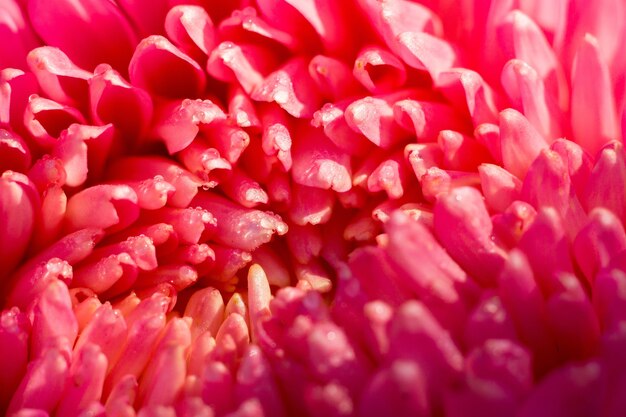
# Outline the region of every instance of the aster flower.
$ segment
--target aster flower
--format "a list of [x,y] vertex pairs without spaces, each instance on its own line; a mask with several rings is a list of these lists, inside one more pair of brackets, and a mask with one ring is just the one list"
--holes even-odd
[[626,156],[622,142],[626,131],[626,60],[619,49],[626,39],[626,5],[619,0],[541,1],[280,0],[192,1],[4,0],[0,5],[0,384],[0,413],[10,416],[247,416],[620,416],[626,406],[626,255]]

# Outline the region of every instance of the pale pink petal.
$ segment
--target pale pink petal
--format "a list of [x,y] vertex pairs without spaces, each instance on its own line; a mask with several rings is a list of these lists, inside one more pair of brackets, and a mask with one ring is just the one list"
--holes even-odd
[[346,108],[350,103],[345,101],[341,103],[327,103],[320,109],[314,113],[311,123],[315,128],[323,127],[324,133],[338,148],[351,155],[359,156],[364,155],[373,148],[373,143],[360,133],[353,130],[348,124],[344,115]]
[[[130,80],[132,84],[144,89],[153,95],[169,98],[197,98],[203,94],[206,84],[206,77],[199,64],[178,49],[165,38],[158,35],[152,35],[142,40],[136,48],[129,65]],[[167,83],[161,82],[163,78],[168,79]]]
[[267,49],[251,44],[237,44],[226,40],[215,47],[209,56],[206,69],[208,74],[221,81],[228,82],[238,82],[245,92],[252,95],[255,90],[263,84],[264,76],[271,70],[274,59]]
[[[28,0],[28,13],[31,22],[36,32],[47,44],[63,49],[73,61],[87,70],[91,70],[101,63],[105,62],[109,63],[118,70],[124,70],[127,66],[137,41],[133,29],[122,13],[114,3],[91,0],[79,2],[72,0],[63,0],[53,5],[43,0]],[[92,30],[95,24],[101,31]],[[75,34],[81,32],[81,37]]]
[[388,149],[399,144],[399,143],[407,138],[407,132],[398,125],[394,119],[394,111],[391,103],[382,98],[372,97],[365,97],[365,98],[357,100],[350,104],[345,110],[345,119],[347,123],[354,131],[362,134],[375,145],[384,149]]

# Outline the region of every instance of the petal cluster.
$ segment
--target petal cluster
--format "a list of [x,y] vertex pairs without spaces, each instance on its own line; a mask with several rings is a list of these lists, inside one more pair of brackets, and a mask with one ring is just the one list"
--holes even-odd
[[2,0],[0,12],[0,413],[10,416],[244,417],[507,416],[622,416],[626,405],[626,166],[626,59],[620,48],[626,39],[626,4],[617,0],[494,1],[380,0],[192,0]]

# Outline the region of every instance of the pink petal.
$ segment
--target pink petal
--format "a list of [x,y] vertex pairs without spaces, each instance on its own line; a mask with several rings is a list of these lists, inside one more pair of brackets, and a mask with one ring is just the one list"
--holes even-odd
[[[135,222],[139,216],[139,208],[137,204],[137,195],[130,187],[123,185],[96,185],[85,189],[74,195],[69,199],[67,204],[66,219],[68,230],[73,231],[90,227],[105,228],[120,230]],[[91,214],[95,212],[101,213],[96,218]]]
[[229,118],[235,122],[237,126],[244,128],[248,128],[261,129],[261,123],[258,117],[256,109],[252,101],[245,91],[240,86],[232,86],[229,91],[228,106],[228,112]]
[[223,157],[231,164],[235,164],[239,159],[244,151],[250,145],[250,135],[243,129],[237,126],[234,126],[228,123],[216,123],[205,127],[204,132],[210,145],[216,148]]
[[626,163],[623,145],[617,142],[613,142],[603,148],[597,157],[593,169],[589,175],[585,190],[581,199],[586,209],[590,210],[596,207],[604,207],[610,210],[623,221],[626,219],[626,204],[623,191],[626,186]]
[[593,162],[587,153],[576,143],[565,139],[558,139],[551,144],[551,149],[560,155],[564,162],[566,163],[569,175],[572,181],[572,185],[578,198],[584,203],[584,192],[593,167]]
[[31,95],[39,92],[39,86],[36,78],[32,73],[10,68],[0,69],[0,123],[10,125],[18,133],[23,136],[26,134],[23,118],[24,111],[28,104],[28,100]]
[[293,144],[293,160],[292,175],[294,182],[306,186],[333,190],[339,192],[348,191],[352,186],[350,160],[348,155],[342,152],[318,130],[307,129],[298,132],[299,140]]
[[362,88],[354,77],[352,69],[342,61],[335,58],[323,55],[316,55],[311,60],[309,64],[309,73],[312,79],[316,84],[321,93],[326,97],[334,101],[338,99],[355,95],[360,92]]
[[314,225],[327,223],[331,218],[335,198],[334,193],[330,190],[317,188],[294,184],[292,187],[292,196],[289,211],[289,218],[296,224],[302,226],[309,224]]
[[57,349],[68,354],[71,352],[78,333],[78,324],[72,309],[71,299],[66,284],[60,281],[51,281],[45,288],[40,297],[35,303],[33,310],[33,336],[31,342],[31,351],[33,357],[38,357],[44,355],[47,350],[51,348]]
[[371,173],[367,181],[367,189],[372,193],[381,191],[385,191],[390,199],[399,199],[407,192],[410,186],[409,180],[410,176],[409,165],[405,160],[403,151],[399,151],[391,155],[380,163]]
[[158,347],[156,348],[152,358],[142,376],[138,394],[138,400],[142,407],[160,405],[172,405],[183,387],[186,374],[186,351],[192,341],[188,323],[184,319],[178,318],[170,320]]
[[495,291],[490,290],[483,293],[479,302],[468,317],[465,327],[463,340],[468,348],[479,348],[490,340],[497,339],[508,340],[513,341],[517,340],[516,331],[511,316],[502,303],[502,301]]
[[261,85],[257,87],[251,96],[254,100],[266,102],[275,102],[291,115],[297,118],[310,118],[321,105],[321,98],[316,89],[313,88],[313,83],[308,71],[308,62],[302,58],[294,58],[266,77]]
[[171,8],[167,13],[164,24],[165,30],[169,38],[184,52],[191,56],[198,57],[202,54],[208,55],[215,45],[216,41],[215,29],[213,23],[206,10],[198,6],[190,5],[182,5]]
[[306,225],[302,226],[296,225],[289,225],[289,232],[286,236],[286,241],[292,256],[299,262],[303,264],[309,263],[313,258],[317,257],[320,253],[322,245],[322,238],[319,230],[311,225]]
[[219,173],[222,171],[230,171],[232,167],[231,163],[223,157],[217,149],[211,146],[211,143],[203,137],[197,137],[190,145],[178,153],[177,157],[184,166],[190,173],[195,175],[198,181],[202,183],[203,188],[212,188],[218,185]]
[[[615,101],[611,87],[611,79],[607,65],[601,58],[597,41],[592,35],[586,35],[584,41],[579,48],[572,68],[572,99],[571,120],[574,140],[592,155],[596,155],[602,146],[612,140],[620,140],[620,134]],[[591,84],[589,80],[596,80]]]
[[28,52],[39,44],[27,22],[27,18],[21,9],[19,1],[9,0],[3,4],[3,12],[0,16],[0,27],[2,27],[2,35],[3,41],[0,47],[0,68],[16,68],[24,70],[27,69],[26,60],[26,56]]
[[136,415],[133,405],[136,395],[137,381],[135,376],[128,374],[121,379],[116,385],[108,397],[105,406],[107,414],[118,415],[122,417],[135,417]]
[[482,192],[486,203],[489,208],[497,212],[504,212],[513,202],[519,198],[522,183],[519,179],[504,169],[497,165],[489,164],[481,164],[478,168],[481,184]]
[[2,213],[3,220],[0,224],[0,251],[3,255],[0,259],[0,275],[4,275],[10,272],[19,264],[28,247],[34,227],[39,203],[35,197],[36,193],[34,186],[25,175],[6,170],[0,177],[0,209]]
[[237,81],[246,93],[252,95],[255,90],[262,85],[264,76],[267,73],[272,70],[270,64],[274,64],[274,60],[270,53],[267,49],[251,44],[237,44],[226,40],[215,47],[209,56],[206,69],[208,74],[221,81],[228,82],[232,82]]
[[574,267],[570,255],[570,246],[562,220],[554,209],[549,207],[542,207],[538,211],[534,220],[522,236],[517,247],[524,252],[533,270],[535,279],[539,287],[546,297],[561,288],[556,275],[560,273],[573,273]]
[[184,314],[184,316],[192,318],[191,333],[192,340],[196,340],[201,334],[208,331],[211,335],[215,336],[223,320],[224,312],[224,302],[219,290],[209,287],[194,292],[187,304]]
[[475,171],[480,163],[491,160],[488,151],[477,141],[474,138],[452,130],[443,130],[439,132],[437,141],[443,153],[444,168],[452,170],[465,171]]
[[54,410],[63,393],[66,378],[69,372],[69,360],[67,353],[55,348],[48,348],[39,357],[34,360],[21,381],[9,405],[7,414],[11,415],[21,409],[30,408],[43,410],[49,413]]
[[198,134],[201,125],[210,124],[219,121],[225,120],[226,117],[224,113],[219,107],[209,100],[194,100],[187,99],[180,101],[174,101],[158,109],[157,108],[152,134],[163,140],[169,153],[173,154],[180,151],[189,146]]
[[75,355],[70,366],[67,385],[55,414],[61,417],[66,417],[74,416],[87,409],[92,402],[100,400],[107,368],[107,359],[98,346],[91,344],[86,344]]
[[510,206],[502,213],[494,215],[492,218],[494,234],[498,242],[510,248],[516,246],[520,239],[534,220],[537,211],[528,203],[517,200],[512,202]]
[[90,321],[87,325],[81,332],[75,345],[74,349],[78,351],[84,346],[88,345],[97,346],[101,349],[99,350],[106,356],[109,371],[115,365],[122,351],[127,333],[127,327],[126,322],[120,311],[112,308],[109,303],[105,303],[98,308]]
[[351,155],[364,155],[373,148],[373,143],[360,133],[353,130],[348,124],[344,115],[348,102],[340,103],[327,103],[313,115],[312,126],[319,128],[323,127],[324,133],[338,148]]
[[54,145],[64,130],[74,123],[85,124],[86,122],[82,114],[76,109],[33,94],[29,98],[28,106],[24,113],[24,123],[29,133],[41,147],[48,149]]
[[394,119],[394,113],[392,105],[386,100],[382,98],[370,97],[366,97],[355,101],[345,109],[345,119],[347,123],[354,131],[362,134],[375,145],[384,149],[388,149],[398,144],[407,137],[406,132],[397,125]]
[[446,98],[453,103],[455,108],[462,109],[466,109],[473,122],[475,127],[483,123],[495,123],[497,119],[497,112],[492,91],[488,84],[483,80],[479,74],[471,70],[461,68],[447,71],[441,73],[436,81],[436,84]]
[[[461,323],[461,318],[467,314],[464,298],[473,292],[472,283],[464,272],[437,242],[431,233],[420,223],[412,220],[400,212],[395,212],[385,225],[389,238],[388,254],[392,264],[398,269],[401,280],[399,284],[406,287],[423,300],[433,315],[445,326],[453,331],[458,331]],[[437,280],[436,286],[434,280]]]
[[38,264],[33,270],[24,271],[21,275],[19,272],[14,276],[11,289],[8,294],[9,305],[13,305],[25,309],[35,300],[38,299],[50,284],[59,281],[69,284],[72,281],[73,275],[71,266],[65,261],[58,258],[53,258]]
[[538,131],[542,135],[550,140],[560,137],[562,130],[562,119],[561,114],[554,97],[550,96],[545,90],[545,86],[542,79],[538,75],[534,68],[523,61],[515,59],[510,61],[504,66],[501,77],[502,84],[514,108],[524,114],[529,121]]
[[224,198],[208,192],[200,192],[193,201],[214,214],[217,220],[217,233],[215,239],[218,243],[249,251],[271,240],[273,234],[284,235],[287,231],[288,227],[277,215],[263,211],[243,208]]
[[401,126],[408,131],[415,134],[418,142],[435,142],[441,130],[447,129],[463,131],[468,127],[466,122],[462,120],[452,107],[442,103],[427,101],[421,101],[410,99],[397,101],[393,107],[394,120]]
[[[71,0],[64,0],[54,5],[40,0],[28,0],[28,13],[32,24],[36,32],[47,44],[58,47],[66,51],[72,60],[82,67],[90,70],[103,62],[107,62],[117,69],[122,70],[127,66],[136,42],[136,37],[129,23],[114,3],[107,2],[103,3],[91,0],[79,3]],[[92,30],[94,24],[104,32],[96,32]],[[76,36],[77,30],[83,36]],[[107,33],[105,38],[100,33]]]
[[201,181],[194,175],[170,160],[156,156],[132,156],[118,159],[108,165],[108,177],[117,180],[143,180],[153,178],[157,175],[161,175],[170,184],[175,187],[174,193],[168,198],[168,202],[171,206],[183,208],[188,207],[191,201],[198,191]]
[[545,139],[537,131],[522,114],[512,109],[508,109],[501,112],[499,121],[501,136],[502,157],[504,168],[521,179],[523,179],[530,166],[540,153],[542,149],[547,148],[548,144]]
[[510,252],[500,277],[498,292],[503,304],[513,320],[517,333],[521,341],[527,345],[533,352],[533,371],[543,373],[552,367],[558,358],[555,343],[547,324],[545,302],[534,278],[533,273],[526,257],[521,251],[515,249]]
[[589,220],[587,224],[579,233],[573,243],[573,254],[578,265],[589,282],[593,284],[597,274],[600,270],[608,266],[612,258],[622,251],[626,249],[626,235],[624,228],[620,219],[616,217],[614,213],[602,207],[599,207],[592,210],[589,214]]
[[133,23],[140,35],[145,36],[152,34],[162,34],[164,23],[167,11],[173,2],[166,0],[159,0],[155,1],[151,0],[146,1],[138,0],[118,0],[117,3]]
[[[130,80],[132,84],[144,89],[153,95],[169,98],[198,98],[203,92],[206,85],[206,77],[199,64],[178,49],[165,38],[158,35],[152,35],[142,40],[136,48],[129,65]],[[168,79],[169,83],[163,83],[161,79]]]
[[459,265],[480,283],[484,285],[494,284],[506,258],[502,250],[494,243],[492,238],[493,226],[485,206],[482,196],[476,189],[468,187],[461,187],[453,190],[448,194],[440,197],[435,205],[434,214],[434,230],[438,239]]
[[17,134],[9,130],[0,129],[0,172],[11,170],[21,172],[26,172],[31,165],[32,161],[31,152],[27,143]]
[[95,68],[94,75],[89,80],[89,98],[91,114],[95,121],[101,124],[112,123],[126,137],[136,141],[145,134],[152,117],[153,103],[147,92],[130,84],[115,70],[108,65],[102,64]]
[[383,49],[375,47],[368,47],[361,50],[354,64],[353,75],[366,88],[372,93],[376,94],[394,91],[403,85],[406,80],[406,71],[402,62],[395,56],[389,52]]
[[23,313],[16,306],[8,310],[1,311],[0,320],[0,375],[0,408],[5,410],[14,392],[27,369],[28,359],[29,335],[31,326],[27,316]]
[[[621,269],[611,269],[600,272],[596,277],[592,289],[592,301],[601,327],[605,333],[619,329],[620,325],[626,317],[626,275]],[[624,257],[622,252],[621,257]]]
[[[78,108],[82,110],[87,108],[88,102],[88,80],[92,77],[92,73],[76,66],[63,50],[49,46],[44,46],[35,49],[30,52],[27,59],[30,68],[36,77],[39,84],[42,90],[50,99],[66,105]],[[88,69],[94,68],[95,65]]]

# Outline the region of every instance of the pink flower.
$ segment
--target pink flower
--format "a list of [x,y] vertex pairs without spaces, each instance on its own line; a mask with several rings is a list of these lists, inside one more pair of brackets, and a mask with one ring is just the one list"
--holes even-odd
[[626,3],[613,0],[543,1],[277,0],[192,1],[154,0],[2,0],[0,14],[0,413],[10,416],[353,417],[385,416],[621,416],[626,405],[626,229],[626,155],[622,142],[626,133],[626,59],[620,48],[626,40]]

